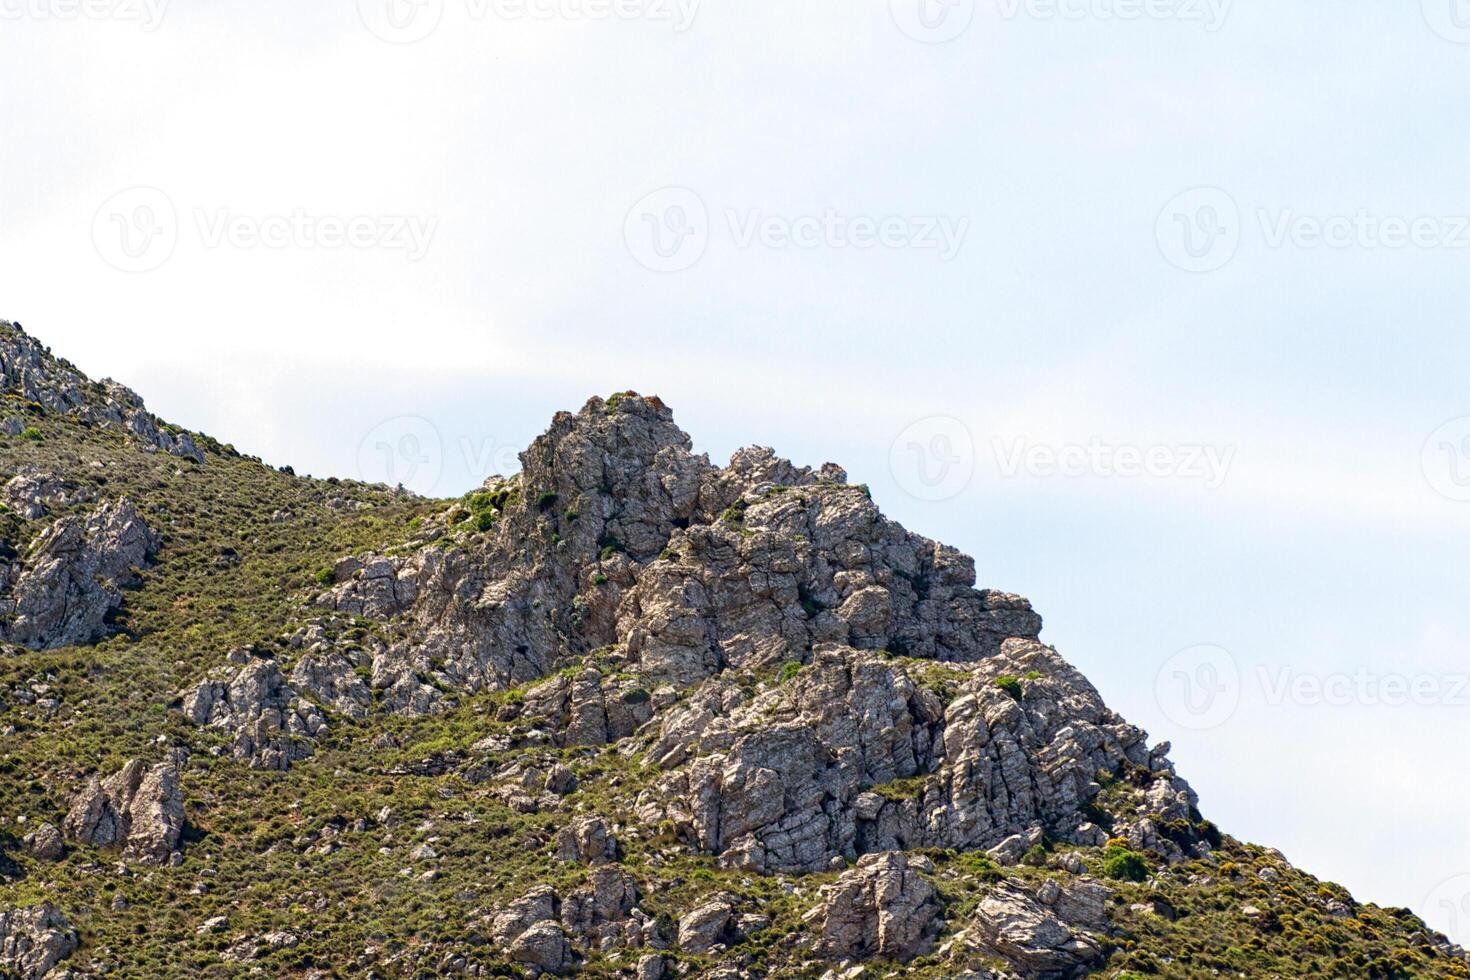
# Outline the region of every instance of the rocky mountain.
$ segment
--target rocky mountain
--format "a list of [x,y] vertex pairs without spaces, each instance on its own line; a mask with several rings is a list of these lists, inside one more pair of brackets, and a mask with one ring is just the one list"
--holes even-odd
[[0,327],[0,977],[454,976],[931,978],[1470,977],[1467,955],[1406,910],[1378,908],[1214,827],[1160,745],[1107,708],[1094,686],[1041,640],[1042,620],[1024,598],[978,585],[971,558],[897,526],[839,466],[800,467],[763,448],[742,449],[723,467],[696,453],[660,399],[625,392],[558,415],[521,457],[522,468],[455,500],[426,500],[386,487],[299,477],[156,418],[121,384],[91,381],[11,323]]

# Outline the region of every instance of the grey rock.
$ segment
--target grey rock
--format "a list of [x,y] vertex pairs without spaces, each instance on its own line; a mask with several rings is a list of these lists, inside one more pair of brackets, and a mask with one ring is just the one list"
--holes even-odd
[[40,472],[21,472],[6,483],[0,495],[8,506],[23,518],[33,520],[47,516],[52,508],[68,505],[82,496],[72,484],[55,474]]
[[0,911],[0,974],[25,980],[38,980],[75,952],[78,946],[78,937],[58,908],[48,902],[29,908]]
[[136,759],[129,762],[117,773],[105,779],[93,778],[75,798],[64,822],[66,836],[77,843],[107,848],[122,848],[124,859],[161,866],[179,846],[185,821],[178,771],[168,762],[148,768]]
[[26,835],[23,840],[23,845],[30,854],[41,860],[58,860],[64,853],[64,841],[60,830],[52,823],[43,823],[34,831]]
[[817,931],[819,948],[827,957],[839,959],[867,959],[875,956],[905,961],[927,949],[941,912],[934,886],[898,851],[864,856],[855,868],[843,874],[831,888],[824,902],[808,915]]
[[559,832],[556,839],[556,856],[558,860],[593,866],[615,862],[619,856],[618,844],[612,829],[604,818],[598,816],[579,817]]
[[509,945],[508,952],[513,960],[541,973],[560,975],[570,967],[573,961],[569,942],[561,927],[554,922],[544,921],[533,925],[523,932]]
[[132,568],[143,565],[160,543],[131,502],[125,498],[101,505],[88,515],[61,518],[44,530],[32,544],[6,597],[0,597],[0,612],[8,615],[10,623],[0,628],[1,639],[37,650],[93,642],[103,634],[106,615],[123,604],[122,588],[136,580]]
[[1079,974],[1098,964],[1104,956],[1097,936],[1108,928],[1106,905],[1113,892],[1096,881],[1084,878],[1062,885],[1051,879],[1036,887],[1014,878],[997,884],[980,902],[969,933],[987,950],[1005,959],[1025,976],[1043,980],[1063,980]]
[[251,658],[236,671],[218,679],[205,680],[181,694],[179,705],[184,716],[195,725],[225,730],[233,735],[233,755],[258,769],[285,770],[293,762],[311,756],[314,751],[312,739],[327,729],[327,721],[319,708],[300,697],[297,691],[287,683],[275,661],[262,658]]

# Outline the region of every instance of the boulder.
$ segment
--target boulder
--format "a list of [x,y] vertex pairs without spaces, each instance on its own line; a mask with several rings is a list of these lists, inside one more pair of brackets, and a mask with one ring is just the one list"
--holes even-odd
[[65,835],[76,843],[106,848],[123,848],[123,858],[145,864],[162,865],[178,850],[185,822],[178,771],[171,763],[161,763],[150,768],[137,759],[128,762],[118,773],[104,779],[94,777],[75,798],[64,822]]
[[926,950],[939,923],[940,908],[935,888],[903,853],[891,852],[864,856],[855,867],[842,875],[828,891],[823,903],[807,915],[815,926],[820,952],[832,959],[864,959],[879,957],[905,961]]
[[1103,950],[1096,936],[1108,928],[1106,905],[1113,892],[1096,881],[1083,878],[1063,885],[1051,879],[1036,887],[1014,878],[999,883],[980,901],[969,933],[982,947],[1009,962],[1022,973],[1037,980],[1066,980],[1089,970],[1103,960]]
[[58,908],[49,902],[25,909],[0,910],[0,975],[26,980],[39,980],[74,953],[78,946],[78,937]]
[[88,515],[59,518],[34,540],[8,593],[0,603],[0,633],[1,639],[37,650],[93,642],[103,635],[108,614],[123,604],[122,588],[135,582],[134,568],[144,564],[160,543],[131,502],[124,498],[100,505]]
[[614,862],[620,857],[617,840],[609,824],[603,817],[589,816],[576,819],[558,833],[556,840],[556,856],[558,860],[593,866]]

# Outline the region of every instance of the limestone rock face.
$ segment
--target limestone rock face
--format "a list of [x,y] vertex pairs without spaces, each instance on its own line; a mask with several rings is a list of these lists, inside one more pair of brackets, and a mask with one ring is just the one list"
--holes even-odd
[[26,520],[34,520],[46,517],[52,508],[69,504],[79,497],[78,491],[70,482],[55,474],[42,472],[24,472],[16,475],[7,482],[0,493],[4,503]]
[[[274,660],[253,658],[231,676],[216,680],[204,680],[181,696],[180,707],[185,717],[196,725],[226,730],[233,735],[232,749],[235,756],[250,763],[253,768],[280,770],[288,768],[292,762],[312,755],[314,750],[310,737],[322,733],[327,723],[319,708],[300,697],[295,689],[288,684]],[[311,669],[298,667],[298,672],[311,676]]]
[[10,615],[9,625],[0,628],[7,641],[39,650],[93,642],[103,635],[107,615],[123,603],[122,588],[134,580],[133,568],[144,564],[160,543],[129,499],[125,498],[100,505],[88,515],[61,518],[41,533],[32,544],[10,586],[8,595],[0,597],[0,611]]
[[[667,815],[690,844],[732,866],[767,872],[823,871],[835,859],[888,850],[992,847],[1017,834],[1046,831],[1066,840],[1077,836],[1083,806],[1099,792],[1098,772],[1119,773],[1127,764],[1158,766],[1154,799],[1161,808],[1187,810],[1196,803],[1191,789],[1145,746],[1145,735],[1107,710],[1091,685],[1051,650],[1033,641],[1014,638],[990,659],[963,669],[945,668],[957,694],[947,703],[913,679],[920,668],[841,647],[823,648],[791,680],[747,701],[726,677],[707,682],[683,704],[667,711],[649,755],[672,772],[642,798],[641,818],[655,822]],[[1001,678],[1028,676],[1019,701],[995,682]]]
[[34,907],[20,910],[0,910],[0,975],[28,980],[38,980],[76,951],[78,944],[78,937],[58,908],[49,902]]
[[161,763],[149,768],[139,760],[131,760],[117,773],[104,779],[94,777],[75,798],[64,822],[65,835],[77,843],[107,848],[123,848],[123,858],[145,864],[162,865],[179,847],[185,820],[178,771],[171,763]]
[[[849,486],[840,467],[800,468],[762,448],[742,450],[722,469],[690,451],[690,441],[660,401],[631,394],[606,401],[594,398],[577,414],[561,413],[522,456],[523,472],[512,480],[491,479],[482,492],[490,525],[484,544],[474,549],[426,547],[411,556],[344,558],[317,604],[346,614],[405,621],[411,633],[374,662],[373,683],[393,710],[414,714],[432,711],[447,691],[497,690],[539,680],[565,659],[617,644],[628,667],[651,686],[694,683],[730,668],[761,668],[803,658],[814,643],[840,642],[861,649],[894,650],[932,659],[969,662],[991,655],[1008,636],[1036,637],[1041,622],[1023,598],[976,589],[973,561],[884,519],[862,488]],[[636,700],[619,703],[591,692],[589,679],[548,692],[548,710],[565,717],[570,745],[617,739],[647,719]]]
[[112,380],[91,381],[66,361],[52,356],[48,348],[22,331],[18,324],[0,320],[0,392],[11,393],[39,406],[46,413],[69,416],[94,425],[120,428],[150,451],[162,450],[202,464],[204,456],[190,433],[164,425],[146,410],[142,399],[130,389]]
[[1000,883],[980,902],[970,932],[984,947],[1007,960],[1027,977],[1039,980],[1062,980],[1084,974],[1102,958],[1102,949],[1095,935],[1108,929],[1106,905],[1113,892],[1095,880],[1083,879],[1062,886],[1052,879],[1035,888],[1015,878]]
[[594,866],[617,861],[619,854],[618,844],[612,829],[604,818],[596,816],[577,818],[557,835],[556,854],[558,860]]
[[906,961],[924,950],[940,914],[935,888],[902,852],[888,852],[864,856],[855,868],[843,874],[831,888],[823,904],[810,914],[819,934],[819,949],[833,959],[866,959],[874,956]]

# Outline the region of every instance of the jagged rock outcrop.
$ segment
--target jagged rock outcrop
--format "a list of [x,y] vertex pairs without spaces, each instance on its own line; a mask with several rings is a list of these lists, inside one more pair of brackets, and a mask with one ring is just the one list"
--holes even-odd
[[652,717],[651,695],[641,681],[630,676],[617,680],[605,679],[601,671],[595,668],[587,668],[571,676],[561,674],[527,692],[521,717],[550,729],[556,744],[566,746],[603,744],[630,736]]
[[1128,764],[1155,770],[1148,802],[1169,813],[1192,811],[1195,796],[1162,756],[1149,751],[1143,734],[1106,709],[1092,686],[1049,648],[1033,641],[1014,639],[993,657],[968,669],[940,668],[954,690],[948,702],[913,678],[922,667],[838,647],[824,648],[789,681],[747,700],[728,676],[713,680],[666,714],[649,755],[672,772],[645,794],[640,813],[647,820],[670,819],[688,843],[729,865],[761,871],[814,871],[868,852],[929,847],[980,848],[995,846],[1013,835],[1043,830],[1070,841],[1083,825],[1083,806],[1099,793],[1098,773],[1119,774]]
[[78,946],[78,937],[58,908],[50,903],[44,903],[30,908],[0,911],[0,975],[26,980],[39,980],[75,952]]
[[881,957],[904,961],[925,950],[941,915],[935,887],[922,874],[923,859],[914,860],[899,852],[866,855],[830,887],[823,903],[808,914],[818,937],[818,947],[824,955],[836,959],[862,959]]
[[12,393],[50,413],[73,417],[91,425],[122,427],[146,449],[161,450],[202,463],[205,457],[190,433],[164,424],[146,410],[142,399],[130,389],[110,379],[91,381],[66,360],[54,357],[44,345],[23,332],[18,324],[0,320],[0,393]]
[[32,856],[42,860],[56,860],[63,856],[65,849],[63,836],[55,824],[45,823],[23,837],[23,845]]
[[[489,922],[489,936],[515,960],[544,972],[557,973],[568,969],[577,954],[649,947],[664,950],[672,944],[673,924],[649,916],[638,906],[643,895],[636,881],[625,871],[612,865],[593,869],[586,883],[561,896],[550,885],[538,886],[493,915]],[[558,942],[558,935],[567,943],[564,956]]]
[[721,947],[730,947],[743,942],[769,926],[769,918],[756,912],[741,911],[742,902],[740,897],[724,891],[708,897],[678,920],[677,945],[681,951],[698,955],[709,955]]
[[[592,399],[578,414],[562,413],[522,456],[523,474],[510,480],[492,479],[471,501],[487,524],[485,540],[471,549],[428,546],[410,556],[349,558],[336,566],[337,583],[318,597],[319,605],[348,614],[409,620],[414,633],[374,662],[374,686],[391,692],[390,709],[426,713],[449,690],[497,690],[540,679],[569,658],[617,644],[641,684],[691,684],[730,668],[763,668],[804,657],[813,644],[833,642],[948,661],[974,661],[994,653],[1006,637],[1036,637],[1041,621],[1021,597],[976,589],[973,561],[883,518],[863,488],[846,485],[846,473],[830,464],[816,471],[795,466],[766,449],[742,450],[722,469],[690,451],[690,442],[661,401],[629,394],[612,400]],[[626,727],[605,708],[604,739],[617,739]],[[598,738],[598,726],[589,719],[572,739]]]
[[122,848],[124,859],[161,866],[179,847],[185,822],[178,769],[170,762],[160,763],[150,768],[137,759],[129,761],[118,773],[103,779],[94,776],[73,801],[63,825],[67,837],[80,844],[109,848]]
[[1101,883],[1086,878],[1062,885],[1051,879],[1036,887],[1014,878],[999,883],[980,903],[967,936],[976,940],[981,947],[1005,959],[1024,976],[1036,980],[1063,980],[1084,975],[1102,959],[1102,947],[1097,937],[1108,929],[1107,904],[1113,892]]
[[71,482],[53,473],[28,471],[17,474],[8,481],[0,493],[5,504],[26,520],[35,520],[47,516],[53,508],[67,505],[79,499],[80,493]]
[[103,635],[108,614],[123,604],[122,588],[135,582],[134,568],[145,564],[160,542],[131,501],[124,498],[102,504],[86,516],[63,517],[44,530],[32,543],[6,595],[0,597],[0,639],[39,650],[93,642]]
[[[311,739],[326,729],[328,723],[320,709],[305,699],[287,682],[275,660],[252,658],[227,678],[206,680],[181,695],[179,705],[184,716],[195,725],[225,730],[233,735],[232,751],[236,758],[248,761],[253,768],[283,770],[293,762],[311,756],[315,750]],[[334,678],[329,688],[334,694],[340,689],[350,689],[350,682],[343,679],[339,685]],[[309,678],[312,671],[298,667],[298,674]]]
[[599,816],[589,816],[576,819],[560,831],[556,839],[556,856],[558,860],[592,866],[615,862],[619,856],[618,842],[612,828],[605,819]]

